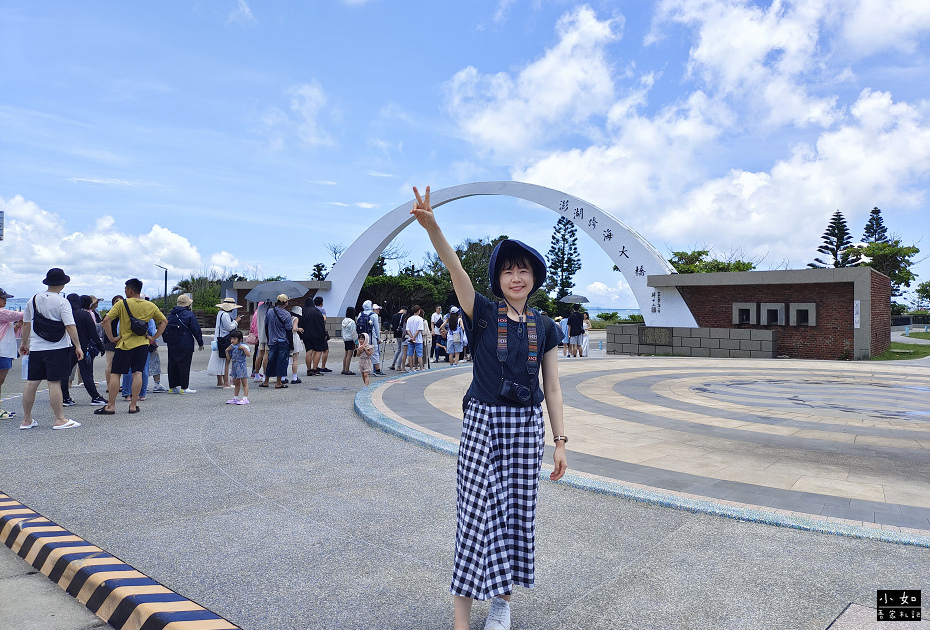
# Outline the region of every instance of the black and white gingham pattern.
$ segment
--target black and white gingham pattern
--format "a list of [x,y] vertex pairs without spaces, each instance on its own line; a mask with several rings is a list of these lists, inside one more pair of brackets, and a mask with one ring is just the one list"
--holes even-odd
[[471,399],[466,408],[457,466],[457,533],[451,593],[482,600],[511,593],[513,584],[532,587],[534,580],[536,510],[540,469],[544,448],[545,431],[541,406],[528,407],[492,406]]

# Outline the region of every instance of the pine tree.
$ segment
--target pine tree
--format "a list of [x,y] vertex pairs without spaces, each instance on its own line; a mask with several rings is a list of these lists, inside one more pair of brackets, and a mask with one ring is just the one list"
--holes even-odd
[[877,206],[872,208],[869,219],[865,227],[863,241],[867,243],[882,242],[888,242],[887,231],[881,215],[881,211]]
[[832,262],[826,262],[820,258],[815,258],[813,263],[809,263],[808,267],[812,268],[835,267],[835,268],[856,266],[860,260],[860,256],[856,248],[852,247],[852,238],[843,215],[838,209],[832,217],[822,238],[823,243],[816,251],[832,257]]
[[581,268],[581,261],[577,246],[577,236],[575,224],[565,217],[560,217],[554,228],[550,249],[547,255],[548,269],[548,276],[545,289],[550,295],[555,291],[554,299],[557,301],[569,294],[574,286],[573,277]]
[[325,263],[316,263],[313,268],[311,275],[311,280],[316,280],[318,281],[325,280],[327,274],[326,267]]

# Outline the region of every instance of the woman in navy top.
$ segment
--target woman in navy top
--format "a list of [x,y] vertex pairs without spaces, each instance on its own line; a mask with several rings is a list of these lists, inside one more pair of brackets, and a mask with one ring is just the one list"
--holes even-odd
[[473,352],[473,380],[463,402],[464,416],[457,468],[457,520],[455,554],[451,591],[454,596],[456,630],[468,629],[473,599],[493,599],[485,630],[507,630],[511,627],[509,602],[514,584],[530,587],[534,585],[535,517],[539,476],[544,449],[545,430],[541,402],[545,399],[555,443],[553,480],[559,480],[567,470],[561,389],[559,385],[556,349],[563,336],[552,320],[527,307],[528,298],[543,284],[547,272],[544,261],[537,251],[516,240],[505,240],[496,247],[491,257],[488,273],[493,294],[504,299],[499,304],[475,292],[471,280],[434,219],[428,186],[423,197],[413,188],[417,200],[411,212],[427,232],[438,255],[450,273]]

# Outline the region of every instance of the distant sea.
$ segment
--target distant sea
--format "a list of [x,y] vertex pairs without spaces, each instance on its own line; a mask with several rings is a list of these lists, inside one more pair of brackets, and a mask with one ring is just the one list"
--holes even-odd
[[640,315],[642,310],[638,309],[624,309],[612,308],[596,307],[584,306],[585,310],[595,316],[600,313],[617,312],[620,318],[626,318],[633,314]]
[[[25,308],[26,304],[31,300],[31,296],[22,298],[18,297],[11,298],[7,300],[6,308],[10,310],[21,311]],[[111,301],[100,299],[97,307],[98,311],[107,311],[112,307]]]

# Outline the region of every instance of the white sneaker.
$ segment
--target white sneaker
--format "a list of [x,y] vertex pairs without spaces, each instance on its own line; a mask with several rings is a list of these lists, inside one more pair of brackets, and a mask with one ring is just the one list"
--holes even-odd
[[264,380],[264,375],[260,374],[256,374],[253,380],[255,381],[253,382],[260,382]]
[[511,621],[510,606],[508,602],[500,597],[495,597],[492,601],[491,607],[483,630],[511,630]]
[[167,392],[168,388],[165,387],[159,383],[156,383],[152,389],[152,391],[156,393],[160,393]]
[[188,389],[183,389],[182,392],[186,394],[193,394],[197,392],[198,391],[190,388],[186,388]]

